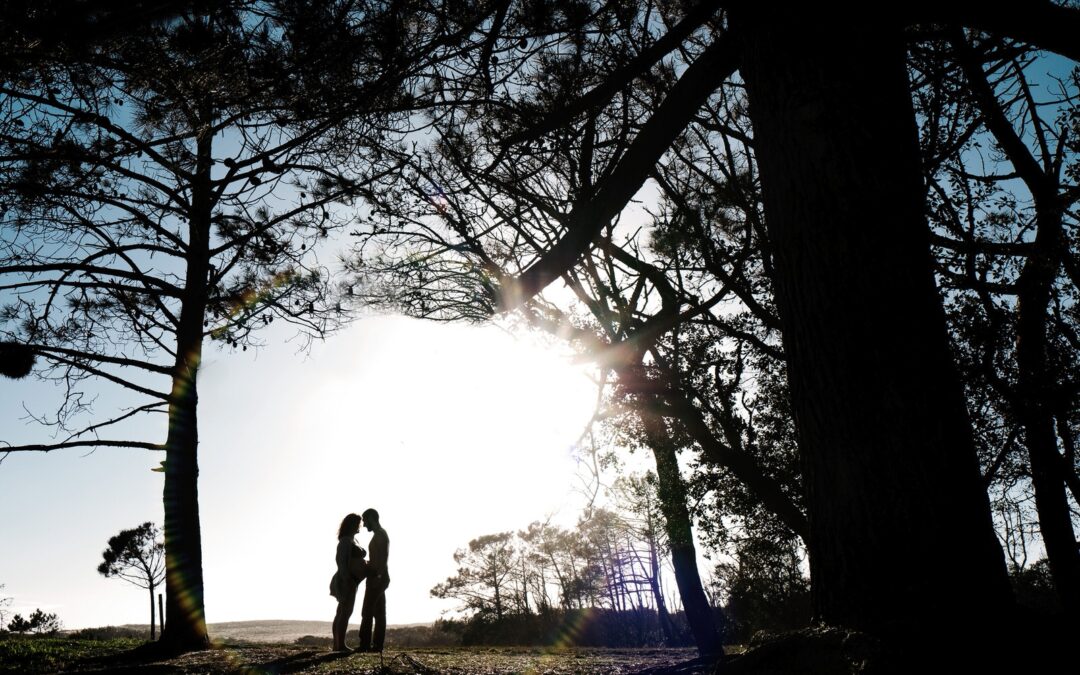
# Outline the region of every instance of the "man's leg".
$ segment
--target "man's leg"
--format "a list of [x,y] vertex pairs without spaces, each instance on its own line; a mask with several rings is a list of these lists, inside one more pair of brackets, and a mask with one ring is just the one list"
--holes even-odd
[[385,590],[379,592],[373,603],[374,633],[372,644],[372,649],[376,651],[382,652],[384,646],[386,627],[386,605]]
[[357,649],[361,651],[366,651],[371,648],[372,640],[372,625],[374,606],[376,603],[376,597],[383,595],[380,593],[376,593],[369,580],[365,587],[365,592],[362,607],[362,618],[359,630],[359,644]]

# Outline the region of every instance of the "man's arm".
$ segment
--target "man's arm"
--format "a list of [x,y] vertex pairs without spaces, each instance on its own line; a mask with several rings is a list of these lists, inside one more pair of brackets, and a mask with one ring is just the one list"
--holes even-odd
[[387,572],[389,538],[384,530],[375,531],[369,546],[370,550],[370,563],[372,567],[372,572],[380,576],[385,576]]

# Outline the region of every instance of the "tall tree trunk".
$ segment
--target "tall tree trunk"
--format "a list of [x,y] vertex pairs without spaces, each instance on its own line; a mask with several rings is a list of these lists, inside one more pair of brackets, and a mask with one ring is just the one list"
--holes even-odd
[[666,645],[672,647],[678,645],[678,635],[666,604],[660,583],[661,568],[655,533],[650,532],[650,537],[648,542],[650,559],[649,582],[657,609],[658,620]]
[[522,599],[523,610],[525,614],[531,614],[528,595],[528,577],[525,558],[522,555],[521,560],[521,577],[522,591],[521,595]]
[[1041,532],[1055,585],[1063,606],[1075,621],[1080,615],[1080,551],[1077,547],[1066,490],[1067,475],[1062,473],[1055,432],[1055,409],[1059,407],[1058,385],[1048,359],[1048,314],[1053,293],[1053,284],[1059,273],[1064,249],[1060,178],[1049,157],[1040,162],[1024,142],[1003,109],[985,75],[979,58],[968,44],[962,32],[957,30],[952,40],[953,47],[975,99],[982,110],[984,122],[1033,196],[1036,214],[1036,235],[1017,282],[1016,356],[1018,373],[1017,380],[1016,413],[1025,435]]
[[999,620],[1012,603],[1003,554],[994,534],[987,496],[982,486],[962,388],[949,353],[944,312],[933,278],[915,124],[905,69],[905,48],[899,26],[847,8],[831,11],[819,5],[733,4],[730,27],[741,36],[743,64],[775,269],[774,287],[781,321],[810,522],[809,547],[814,611],[820,620],[901,639],[961,622],[985,627]]
[[1080,504],[1080,476],[1076,471],[1076,444],[1068,421],[1070,401],[1059,391],[1056,403],[1057,411],[1055,415],[1055,419],[1059,437],[1064,448],[1064,455],[1060,464],[1060,469],[1064,481],[1076,502]]
[[211,137],[205,134],[197,140],[196,177],[193,182],[185,289],[177,334],[177,350],[169,412],[169,427],[166,445],[165,480],[163,499],[165,518],[164,532],[166,571],[166,623],[162,632],[161,643],[167,650],[180,651],[204,649],[210,647],[204,612],[201,536],[198,499],[198,478],[197,373],[201,359],[204,317],[208,293],[210,218],[212,207],[210,184],[211,156]]
[[676,449],[672,444],[662,419],[646,405],[641,405],[639,413],[656,465],[658,481],[658,496],[669,542],[676,582],[696,646],[701,655],[720,658],[723,654],[721,633],[714,621],[715,614],[705,594],[697,564],[696,546],[693,539],[691,518],[687,506],[687,489],[679,470]]
[[184,330],[188,308],[186,303],[180,319],[182,333],[198,332],[197,339],[180,340],[174,384],[169,412],[169,431],[166,446],[164,505],[164,536],[166,556],[166,603],[167,623],[160,640],[168,648],[179,651],[208,648],[209,644],[204,615],[202,563],[197,481],[198,477],[197,454],[198,443],[196,374],[201,353],[202,318],[200,313],[197,328]]
[[153,642],[156,638],[156,622],[155,624],[156,617],[154,601],[154,594],[155,588],[152,582],[149,586],[150,604],[150,616],[151,620],[150,625],[150,638]]
[[1055,380],[1047,360],[1047,314],[1051,297],[1051,288],[1060,266],[1062,223],[1060,210],[1044,207],[1037,212],[1038,230],[1033,245],[1032,255],[1028,257],[1018,281],[1017,352],[1018,382],[1017,413],[1025,433],[1040,529],[1056,591],[1066,612],[1074,622],[1080,621],[1080,554],[1072,525],[1072,519],[1054,426]]

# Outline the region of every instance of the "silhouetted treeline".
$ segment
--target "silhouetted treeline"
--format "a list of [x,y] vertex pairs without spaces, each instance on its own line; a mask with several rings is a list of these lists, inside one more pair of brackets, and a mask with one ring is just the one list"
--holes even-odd
[[[500,619],[490,615],[478,614],[466,619],[443,619],[429,627],[410,627],[387,639],[396,646],[462,645],[467,646],[546,645],[592,647],[694,647],[694,640],[684,611],[673,612],[669,617],[674,631],[674,639],[667,638],[659,614],[655,609],[645,607],[622,611],[596,607],[580,609],[553,609],[543,613],[507,614]],[[728,630],[723,637],[726,644],[745,644],[758,631],[778,632],[803,627],[810,619],[808,591],[783,597],[746,593],[715,613],[726,613]]]
[[568,530],[547,523],[535,522],[522,531],[487,534],[474,539],[454,554],[457,572],[430,590],[433,597],[459,600],[462,609],[497,621],[512,615],[548,615],[554,610],[602,608],[619,611],[656,610],[666,617],[668,603],[660,568],[665,557],[663,538],[651,522],[635,519],[633,512],[619,513],[603,509],[591,509],[579,519],[576,529]]
[[674,645],[667,641],[657,612],[649,607],[623,611],[599,608],[562,610],[554,609],[541,613],[519,614],[506,614],[501,619],[481,613],[465,620],[443,620],[440,627],[445,632],[459,636],[459,644],[466,646],[489,645],[544,645],[598,647],[648,647],[671,646],[692,647],[693,643],[685,617],[681,614],[671,617],[677,628],[679,638]]
[[[458,600],[467,617],[442,623],[440,629],[461,634],[460,644],[573,644],[583,646],[702,646],[693,622],[702,618],[688,611],[682,588],[672,583],[672,546],[658,522],[656,475],[649,473],[642,477],[623,476],[610,491],[610,508],[587,508],[572,530],[536,521],[523,530],[478,536],[454,554],[456,573],[431,589],[432,597]],[[809,581],[806,577],[799,547],[792,541],[762,535],[742,540],[732,556],[723,555],[714,569],[715,576],[703,598],[704,614],[718,629],[718,644],[746,643],[756,631],[783,631],[805,627],[811,620]],[[710,547],[714,553],[724,553],[724,548]]]

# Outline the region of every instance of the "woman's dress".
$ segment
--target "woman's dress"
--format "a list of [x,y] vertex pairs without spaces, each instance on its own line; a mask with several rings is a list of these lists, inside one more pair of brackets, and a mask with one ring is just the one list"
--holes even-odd
[[359,584],[367,575],[367,562],[364,558],[365,552],[353,543],[353,537],[347,536],[339,539],[335,557],[337,569],[330,582],[330,595],[341,601],[354,598]]

